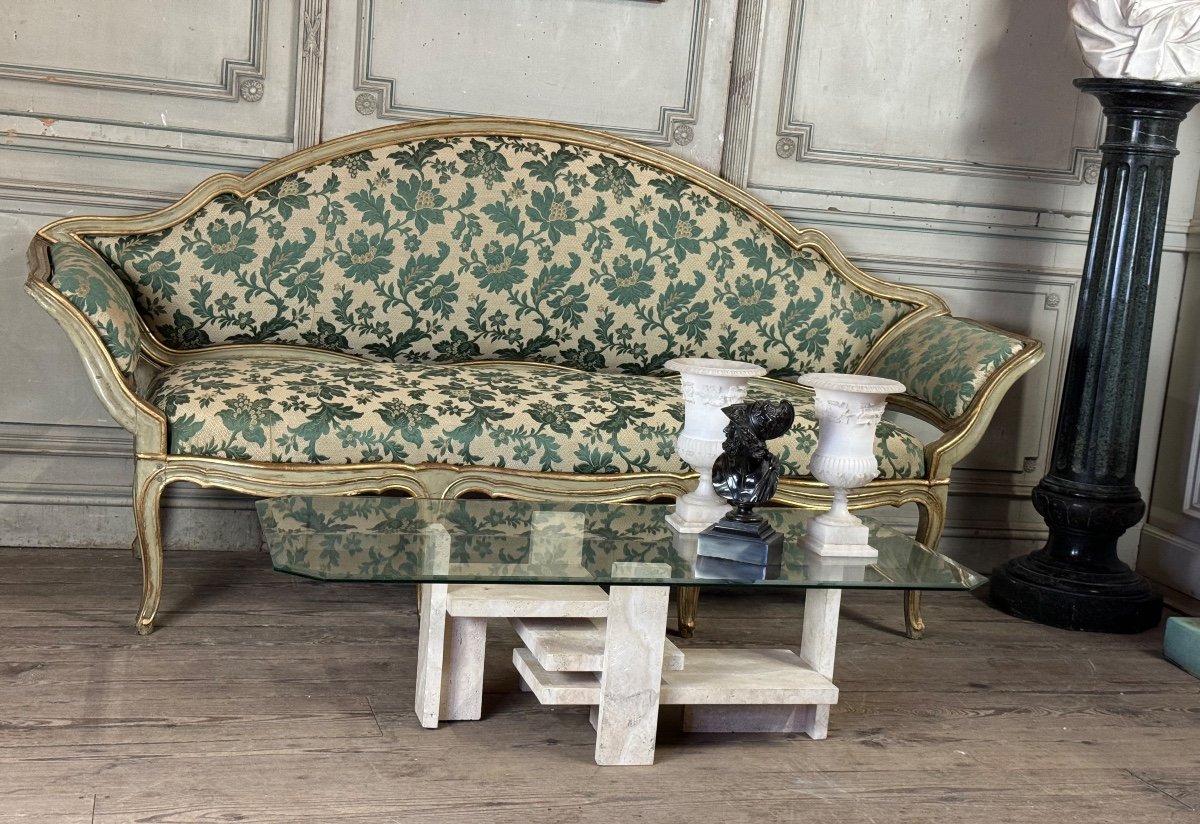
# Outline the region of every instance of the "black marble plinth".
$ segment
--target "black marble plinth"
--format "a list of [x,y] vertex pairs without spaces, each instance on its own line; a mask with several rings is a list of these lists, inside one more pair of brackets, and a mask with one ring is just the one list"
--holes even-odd
[[736,562],[724,558],[703,556],[698,555],[695,561],[694,568],[696,577],[743,582],[748,582],[778,579],[782,570],[782,564],[762,565]]
[[782,559],[783,535],[776,531],[764,520],[758,519],[746,521],[727,516],[698,535],[697,555],[766,567],[779,567]]
[[1117,538],[1141,520],[1145,507],[1134,481],[1141,416],[1172,166],[1179,124],[1200,98],[1200,86],[1154,81],[1097,78],[1074,81],[1079,88],[1101,100],[1107,122],[1092,222],[1060,405],[1050,470],[1035,489],[1032,500],[1051,530],[1044,548],[1005,564],[992,578],[991,602],[1013,615],[1057,627],[1100,632],[1139,632],[1157,625],[1161,617],[1161,596],[1117,557]]

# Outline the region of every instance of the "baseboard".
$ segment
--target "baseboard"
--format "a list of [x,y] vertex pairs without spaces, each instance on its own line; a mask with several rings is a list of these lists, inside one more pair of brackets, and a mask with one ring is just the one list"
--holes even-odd
[[[0,545],[34,547],[129,548],[133,540],[132,493],[128,487],[91,484],[51,484],[17,485],[0,482]],[[176,484],[165,490],[163,501],[164,546],[166,550],[217,550],[252,551],[261,547],[262,539],[252,498],[231,493]]]
[[1200,599],[1200,546],[1148,523],[1143,530],[1138,559],[1137,571],[1154,582],[1175,590],[1191,598]]

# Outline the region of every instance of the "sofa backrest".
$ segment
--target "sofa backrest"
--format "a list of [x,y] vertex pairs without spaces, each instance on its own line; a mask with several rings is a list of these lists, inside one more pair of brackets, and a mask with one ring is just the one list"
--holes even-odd
[[851,371],[881,334],[921,305],[919,298],[878,297],[845,276],[815,244],[797,244],[745,208],[763,209],[747,196],[741,203],[720,195],[698,168],[686,175],[652,165],[656,152],[639,147],[637,155],[543,137],[466,134],[404,140],[341,154],[276,178],[243,196],[224,191],[163,230],[138,233],[95,232],[81,235],[125,278],[151,334],[172,350],[244,342],[304,344],[384,360],[524,359],[595,369],[654,374],[673,356],[708,356],[754,361],[778,376],[829,370]]

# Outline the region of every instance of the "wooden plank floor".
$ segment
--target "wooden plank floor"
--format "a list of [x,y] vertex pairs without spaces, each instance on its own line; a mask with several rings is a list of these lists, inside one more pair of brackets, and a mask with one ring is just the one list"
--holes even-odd
[[[903,638],[898,593],[846,593],[836,679],[842,689],[826,742],[790,735],[689,735],[678,732],[677,717],[665,713],[654,768],[598,768],[593,762],[593,734],[584,708],[544,708],[516,689],[509,657],[516,637],[497,621],[490,646],[484,721],[422,730],[413,716],[416,618],[412,586],[316,583],[272,572],[265,554],[197,553],[168,554],[163,612],[157,633],[141,639],[130,629],[141,582],[128,552],[0,549],[0,822],[51,824],[142,822],[513,822],[854,822],[1119,824],[1200,822],[1200,682],[1161,659],[1161,630],[1131,637],[1070,633],[1010,619],[968,593],[927,596],[928,636],[919,643]],[[705,593],[694,645],[798,644],[799,593]]]

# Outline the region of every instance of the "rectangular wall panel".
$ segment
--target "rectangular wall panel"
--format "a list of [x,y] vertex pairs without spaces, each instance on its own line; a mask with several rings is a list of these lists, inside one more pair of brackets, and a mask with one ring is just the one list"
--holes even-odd
[[896,212],[926,213],[931,203],[946,209],[992,206],[1013,211],[1006,219],[1021,224],[1032,209],[1056,212],[1089,209],[1096,176],[1101,117],[1097,102],[1073,88],[1072,79],[1089,74],[1078,56],[1065,4],[1026,0],[965,0],[959,3],[879,3],[868,0],[794,0],[766,3],[749,174],[751,186],[769,190],[774,200],[796,206],[810,205],[831,194],[889,203]]
[[6,45],[0,53],[0,130],[6,131],[5,152],[51,152],[67,159],[79,151],[162,159],[188,164],[191,152],[214,156],[230,167],[250,167],[259,158],[283,155],[295,147],[296,63],[302,52],[299,3],[258,0],[214,0],[204,3],[169,0],[63,0],[53,3],[6,3]]
[[[538,0],[358,0],[356,18],[343,13],[330,16],[326,122],[328,135],[339,135],[391,122],[445,116],[500,115],[557,120],[592,127],[668,149],[714,170],[719,163],[736,4],[722,0],[565,0],[549,3]],[[341,2],[337,11],[346,12],[349,2]]]

